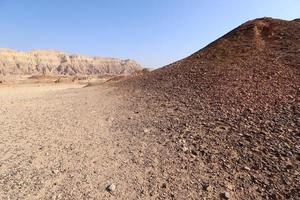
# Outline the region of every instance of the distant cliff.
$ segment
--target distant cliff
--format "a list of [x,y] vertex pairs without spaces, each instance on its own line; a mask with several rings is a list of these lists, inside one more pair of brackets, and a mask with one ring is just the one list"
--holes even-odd
[[123,60],[115,58],[97,57],[91,57],[79,55],[71,55],[61,52],[57,51],[39,50],[34,50],[26,52],[15,51],[8,49],[0,49],[0,75],[4,76],[9,75],[39,75],[43,74],[62,75],[69,75],[73,76],[78,75],[123,75],[130,74],[136,71],[141,69],[141,66],[136,62],[132,60]]

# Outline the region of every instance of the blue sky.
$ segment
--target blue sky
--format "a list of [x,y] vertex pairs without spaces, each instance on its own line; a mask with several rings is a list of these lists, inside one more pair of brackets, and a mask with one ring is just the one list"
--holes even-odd
[[300,17],[300,0],[169,0],[83,0],[0,0],[0,47],[20,50],[41,49],[54,49],[74,53],[81,53],[87,55],[100,55],[104,56],[134,59],[146,67],[159,67],[185,57],[198,50],[242,23],[250,19],[267,16],[289,20]]

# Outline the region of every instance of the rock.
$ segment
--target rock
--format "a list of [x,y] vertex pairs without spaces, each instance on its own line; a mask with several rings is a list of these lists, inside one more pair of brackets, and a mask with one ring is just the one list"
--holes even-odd
[[191,151],[192,155],[193,156],[198,156],[198,153],[194,150]]
[[145,128],[143,131],[145,132],[143,133],[150,133],[150,129]]
[[52,170],[53,175],[54,174],[58,174],[59,172],[59,170]]
[[110,193],[115,191],[116,187],[113,183],[109,185],[108,185],[106,189],[109,193],[110,191]]
[[248,171],[252,170],[247,166],[245,166],[244,169]]
[[123,60],[114,58],[98,57],[91,57],[79,55],[70,55],[62,52],[50,50],[34,50],[26,52],[15,51],[8,49],[0,49],[0,75],[29,75],[27,74],[42,75],[48,74],[55,75],[85,75],[101,75],[112,74],[110,75],[131,74],[142,69],[140,65],[134,61],[129,59]]
[[226,188],[232,191],[234,188],[235,187],[231,184],[229,182],[226,186]]
[[186,147],[182,147],[182,151],[185,152],[187,152],[189,149]]
[[220,194],[220,197],[223,199],[227,199],[228,200],[232,197],[231,196],[229,192],[224,192]]
[[203,189],[208,192],[212,192],[213,191],[213,187],[207,184],[205,184],[204,186],[203,184]]

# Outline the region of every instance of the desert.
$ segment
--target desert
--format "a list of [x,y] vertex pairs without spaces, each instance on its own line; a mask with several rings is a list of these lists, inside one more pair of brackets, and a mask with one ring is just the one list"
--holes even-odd
[[264,17],[247,21],[189,56],[160,68],[148,70],[133,60],[64,53],[60,51],[43,50],[20,51],[0,48],[0,199],[51,199],[55,200],[76,199],[224,199],[232,200],[245,199],[300,199],[300,191],[300,24],[299,19],[291,20]]

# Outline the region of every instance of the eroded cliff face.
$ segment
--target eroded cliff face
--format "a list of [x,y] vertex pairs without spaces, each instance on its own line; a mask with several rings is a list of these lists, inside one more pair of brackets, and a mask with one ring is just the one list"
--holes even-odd
[[130,74],[136,71],[141,69],[141,66],[136,62],[132,60],[123,60],[114,58],[98,57],[91,57],[79,55],[71,55],[61,52],[57,51],[41,50],[34,50],[26,52],[15,51],[8,49],[0,49],[0,75],[4,76],[11,75],[37,75],[41,74],[64,75],[69,75],[73,76],[78,75],[123,75]]

